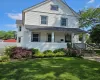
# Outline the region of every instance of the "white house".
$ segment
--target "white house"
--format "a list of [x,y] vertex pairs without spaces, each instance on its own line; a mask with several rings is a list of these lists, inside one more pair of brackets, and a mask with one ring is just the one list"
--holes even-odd
[[[17,39],[17,46],[19,46],[27,48],[36,48],[42,51],[47,50],[52,50],[60,48],[67,48],[67,43],[70,42],[75,43],[79,43],[79,34],[82,33],[84,34],[86,32],[80,29],[79,28],[79,23],[78,18],[79,20],[79,15],[65,3],[61,0],[46,0],[36,5],[31,7],[24,10],[23,9],[22,16],[22,20],[16,20],[17,28],[18,26]],[[85,40],[85,37],[83,34],[83,44]]]

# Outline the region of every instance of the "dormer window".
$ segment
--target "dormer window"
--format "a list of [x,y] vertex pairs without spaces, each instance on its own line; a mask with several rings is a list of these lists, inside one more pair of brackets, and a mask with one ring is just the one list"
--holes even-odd
[[58,5],[51,5],[51,10],[58,11]]

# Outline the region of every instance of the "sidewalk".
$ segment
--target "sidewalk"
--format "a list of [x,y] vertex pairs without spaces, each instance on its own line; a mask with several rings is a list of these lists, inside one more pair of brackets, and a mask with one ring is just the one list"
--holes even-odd
[[94,61],[100,62],[100,56],[98,57],[99,56],[94,56],[92,57],[84,57],[84,59],[86,59]]

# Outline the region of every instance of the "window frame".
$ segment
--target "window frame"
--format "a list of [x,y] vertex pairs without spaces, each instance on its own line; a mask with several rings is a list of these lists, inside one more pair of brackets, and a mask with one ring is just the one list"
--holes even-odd
[[[31,35],[31,42],[40,42],[40,33],[36,33],[32,32]],[[38,34],[38,37],[35,37],[32,35],[37,34]],[[39,39],[37,41],[33,39]]]
[[[61,20],[61,26],[68,26],[68,18],[66,18],[62,17]],[[66,24],[64,21],[62,24],[62,19],[66,19]],[[65,23],[65,24],[64,25],[64,23]]]
[[51,5],[51,9],[49,10],[58,11],[59,10],[59,6],[57,5]]
[[18,37],[18,43],[21,43],[21,37]]
[[[39,15],[41,16],[41,21],[40,21],[42,25],[47,25],[48,23],[48,16],[43,15]],[[42,17],[46,17],[44,21]]]
[[20,26],[19,25],[18,31],[21,32],[22,31],[22,27]]

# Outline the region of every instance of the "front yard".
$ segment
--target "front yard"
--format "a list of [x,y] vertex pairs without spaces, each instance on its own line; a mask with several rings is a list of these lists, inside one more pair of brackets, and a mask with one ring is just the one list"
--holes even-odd
[[4,63],[0,63],[0,80],[100,80],[100,63],[86,60],[77,58],[67,58],[61,57],[63,58],[51,58],[37,59],[22,61],[17,61]]

